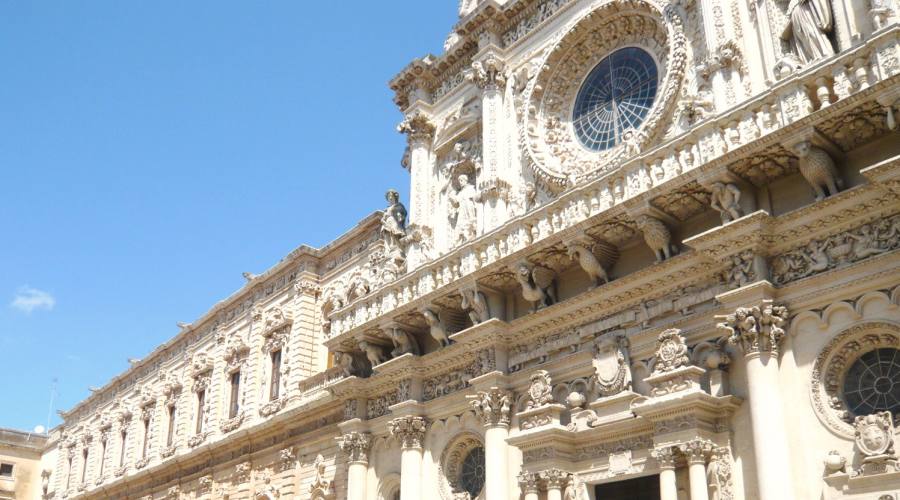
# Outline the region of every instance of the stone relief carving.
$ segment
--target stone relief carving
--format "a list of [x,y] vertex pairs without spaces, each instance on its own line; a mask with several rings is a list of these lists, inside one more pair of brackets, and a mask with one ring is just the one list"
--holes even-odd
[[318,454],[315,459],[314,464],[315,475],[309,489],[312,498],[317,498],[331,496],[333,493],[333,481],[326,479],[326,461],[322,454]]
[[709,491],[710,500],[733,500],[734,494],[732,479],[732,464],[731,455],[729,449],[724,447],[716,447],[711,451],[708,465],[707,466],[707,480]]
[[736,220],[742,217],[743,213],[739,203],[741,198],[741,191],[735,184],[719,182],[715,182],[710,186],[711,196],[711,207],[720,214],[723,224]]
[[[809,141],[801,141],[793,146],[792,150],[799,157],[799,169],[801,173],[814,190],[816,200],[820,201],[826,197],[837,194],[844,184],[832,158],[827,151],[814,145]],[[808,0],[812,2],[821,0]]]
[[641,215],[636,220],[638,227],[643,234],[644,239],[646,243],[654,252],[657,258],[657,262],[661,262],[672,257],[677,251],[677,247],[671,242],[671,233],[667,226],[659,220],[649,215]]
[[894,448],[894,432],[893,415],[886,411],[874,414],[856,417],[854,423],[856,448],[862,459],[862,465],[853,475],[866,475],[897,471],[900,471]]
[[774,304],[769,300],[764,300],[760,306],[737,308],[733,314],[717,317],[725,320],[717,324],[718,328],[728,333],[728,342],[741,348],[746,355],[765,352],[777,356],[780,344],[785,334],[784,327],[788,318],[788,312],[786,307]]
[[602,397],[611,396],[623,391],[631,389],[632,380],[630,368],[630,359],[628,351],[628,340],[623,336],[607,336],[600,339],[594,346],[594,356],[592,362],[595,369],[591,381]]
[[485,425],[508,425],[510,421],[512,394],[504,390],[494,388],[488,391],[481,391],[473,396],[467,396],[474,411],[482,420]]
[[473,434],[466,432],[452,439],[441,454],[439,465],[440,471],[440,483],[441,497],[447,500],[467,499],[471,498],[465,490],[462,483],[463,462],[472,450],[484,446],[481,440]]
[[593,288],[609,282],[609,270],[619,257],[618,248],[611,244],[601,241],[595,241],[583,234],[582,236],[568,241],[566,244],[569,257],[577,261],[582,269],[593,281]]
[[900,248],[900,214],[871,223],[822,239],[812,241],[802,248],[791,250],[775,256],[770,259],[773,283],[779,285],[817,274],[885,252]]
[[755,270],[755,264],[756,254],[751,250],[746,250],[731,256],[731,264],[726,276],[728,284],[733,288],[738,288],[759,280],[758,274]]
[[394,419],[388,422],[388,429],[392,437],[398,439],[401,443],[402,448],[406,449],[415,448],[422,448],[423,443],[427,426],[426,420],[422,417],[414,416],[406,416]]
[[676,329],[667,329],[659,334],[657,341],[657,346],[655,356],[655,363],[653,369],[653,374],[669,372],[679,368],[691,365],[690,359],[688,355],[688,349],[680,330]]
[[537,370],[529,377],[530,383],[527,395],[526,409],[532,409],[548,405],[553,402],[551,378],[546,370]]
[[462,296],[461,307],[468,315],[473,325],[477,325],[490,319],[490,312],[488,303],[484,294],[478,290],[477,285],[460,289],[460,295]]
[[493,349],[484,349],[476,352],[476,359],[463,369],[452,371],[448,373],[425,379],[423,383],[423,400],[427,401],[456,392],[467,387],[471,379],[489,372],[496,370],[496,366],[495,357]]
[[556,277],[554,272],[550,269],[546,267],[538,265],[533,265],[523,262],[517,266],[515,277],[520,283],[523,297],[532,304],[532,312],[536,311],[541,308],[550,306],[556,302]]
[[429,332],[431,336],[442,347],[446,347],[451,343],[448,335],[447,329],[439,315],[439,313],[429,308],[423,308],[421,311],[429,328]]

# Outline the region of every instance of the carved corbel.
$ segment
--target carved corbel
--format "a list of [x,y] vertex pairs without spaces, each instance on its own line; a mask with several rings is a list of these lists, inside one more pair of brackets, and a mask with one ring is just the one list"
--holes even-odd
[[491,317],[489,305],[486,294],[479,290],[477,282],[471,285],[460,289],[460,294],[462,298],[461,305],[462,309],[467,313],[473,325],[488,321]]
[[813,189],[817,201],[836,194],[845,186],[835,163],[835,159],[842,159],[841,150],[822,134],[813,128],[807,128],[785,141],[784,146],[795,154],[799,159],[798,166],[801,174]]
[[396,324],[390,324],[384,328],[390,338],[393,345],[391,352],[391,357],[398,357],[407,354],[419,355],[421,352],[419,345],[413,334],[405,329],[402,325]]
[[552,269],[539,265],[533,265],[524,261],[518,264],[514,270],[515,276],[521,286],[523,298],[532,304],[532,312],[551,305],[557,301],[556,288],[556,274]]
[[678,249],[677,245],[672,242],[672,235],[668,226],[658,217],[647,214],[641,214],[636,217],[636,223],[643,236],[646,243],[655,254],[657,262],[661,262],[670,258],[677,253]]
[[728,171],[724,171],[698,179],[699,183],[711,193],[709,206],[719,213],[723,225],[743,217],[746,213],[751,213],[756,210],[755,198],[752,185]]
[[368,361],[373,368],[378,365],[384,362],[388,359],[384,352],[382,346],[370,339],[363,339],[358,342],[359,349],[364,352]]
[[617,247],[605,241],[593,239],[583,231],[566,242],[567,252],[570,258],[577,261],[582,269],[593,282],[592,288],[610,282],[609,272],[618,259],[619,252]]
[[429,332],[432,338],[442,347],[449,346],[450,342],[448,330],[442,318],[438,309],[434,307],[423,307],[420,311],[429,327]]

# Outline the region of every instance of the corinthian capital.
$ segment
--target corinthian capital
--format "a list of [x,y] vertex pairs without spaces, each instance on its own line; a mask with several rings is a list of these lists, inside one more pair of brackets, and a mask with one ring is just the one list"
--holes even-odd
[[540,478],[537,473],[523,472],[519,474],[518,479],[521,491],[526,495],[530,493],[535,494],[539,493]]
[[696,439],[679,445],[678,448],[686,458],[689,464],[694,463],[706,463],[707,458],[712,452],[714,448],[713,444],[709,441],[701,439]]
[[468,396],[471,405],[475,412],[482,420],[486,426],[508,425],[510,421],[511,402],[512,398],[510,392],[496,388],[486,391],[482,391],[473,396]]
[[465,74],[467,81],[474,83],[483,90],[497,90],[505,84],[506,78],[504,73],[505,63],[500,59],[493,55],[488,55],[485,59],[473,62],[470,69]]
[[402,448],[406,449],[413,448],[422,448],[423,443],[426,430],[426,422],[423,417],[411,416],[407,416],[394,419],[388,422],[388,428],[391,435],[401,441]]
[[786,307],[774,304],[771,300],[763,300],[760,306],[737,308],[733,314],[716,317],[722,320],[716,327],[728,333],[728,342],[738,346],[743,350],[745,355],[757,353],[769,353],[777,356],[779,346],[785,335],[784,326],[787,322],[788,316],[788,311]]
[[429,117],[420,111],[415,112],[406,116],[402,122],[396,127],[399,133],[407,134],[410,145],[414,142],[421,141],[430,141],[433,137],[435,131],[435,127],[429,119]]
[[350,462],[367,462],[367,458],[368,450],[370,445],[371,437],[370,433],[351,432],[336,438],[340,448],[344,453],[348,454]]
[[676,459],[675,448],[671,446],[665,446],[659,447],[651,451],[651,456],[657,460],[661,469],[674,469]]
[[566,485],[569,479],[570,475],[569,473],[558,469],[551,469],[540,472],[540,476],[546,483],[548,489],[560,489]]

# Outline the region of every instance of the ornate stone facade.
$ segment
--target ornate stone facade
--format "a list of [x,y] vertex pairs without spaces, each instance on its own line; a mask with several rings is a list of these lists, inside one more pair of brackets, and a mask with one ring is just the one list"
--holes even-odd
[[[46,498],[279,498],[552,500],[602,498],[626,481],[659,489],[661,499],[860,499],[900,492],[896,455],[895,377],[863,375],[874,365],[896,374],[892,356],[900,346],[900,168],[896,115],[900,101],[900,28],[893,3],[815,0],[742,2],[622,0],[464,0],[443,54],[414,60],[389,83],[403,117],[398,129],[408,140],[402,164],[411,177],[407,200],[396,190],[371,195],[375,213],[323,249],[301,246],[262,274],[245,273],[246,285],[190,324],[181,324],[174,338],[67,412],[45,446]],[[584,82],[607,78],[642,84],[643,96],[610,96]],[[825,38],[807,23],[813,6],[831,17]],[[615,110],[645,108],[626,123],[603,111],[615,101]],[[609,147],[589,148],[575,125]]]

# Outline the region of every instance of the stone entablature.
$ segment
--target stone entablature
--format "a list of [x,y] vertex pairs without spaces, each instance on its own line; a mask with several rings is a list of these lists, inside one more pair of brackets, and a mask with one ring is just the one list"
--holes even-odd
[[[883,134],[887,129],[879,97],[893,91],[900,67],[890,62],[897,56],[899,28],[895,27],[880,33],[869,43],[807,68],[777,83],[770,93],[757,97],[720,117],[704,120],[690,130],[625,162],[621,169],[586,185],[566,191],[553,201],[470,242],[349,304],[333,313],[332,338],[353,330],[371,328],[381,314],[377,309],[396,311],[414,302],[424,302],[436,296],[435,290],[448,290],[450,282],[477,279],[526,256],[523,248],[532,253],[554,243],[565,233],[583,225],[587,219],[612,221],[623,218],[649,204],[678,220],[683,220],[705,209],[704,186],[719,178],[739,178],[755,186],[761,186],[796,170],[796,156],[785,146],[815,135],[813,129],[844,151],[855,146],[841,137],[840,126],[847,114],[859,116],[871,127],[870,135]],[[851,85],[837,94],[838,100],[816,110],[811,106],[796,106],[796,98],[811,102],[804,89],[822,74],[850,70],[860,57],[874,62],[872,74],[865,85]],[[760,113],[776,113],[772,120],[759,120],[770,125],[748,135],[732,125],[740,122],[747,109],[758,109]]]

